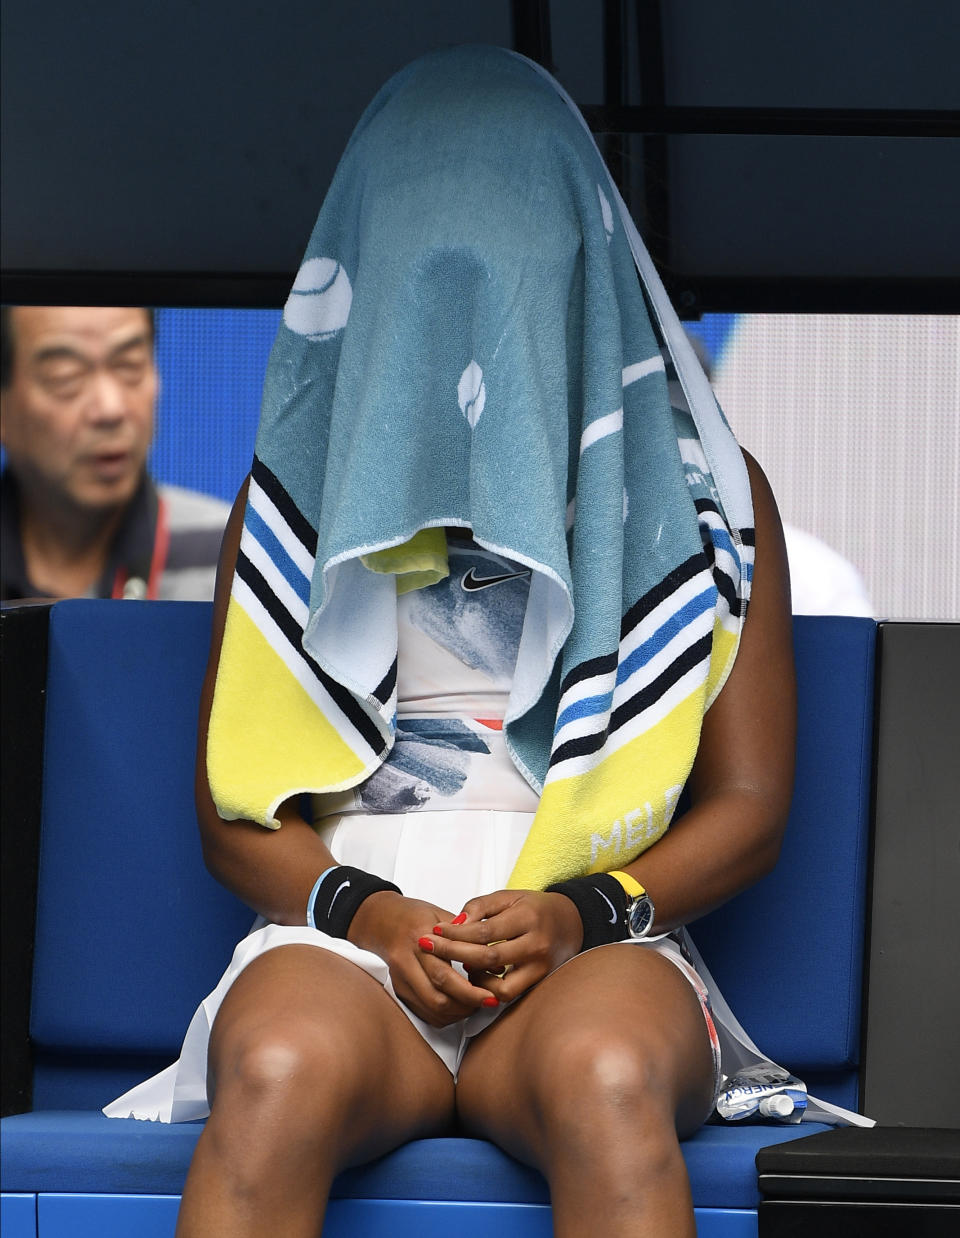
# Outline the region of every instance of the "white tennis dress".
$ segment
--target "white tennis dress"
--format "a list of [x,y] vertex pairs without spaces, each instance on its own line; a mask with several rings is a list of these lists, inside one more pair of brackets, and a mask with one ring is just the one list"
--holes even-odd
[[[386,762],[365,783],[345,793],[319,798],[316,828],[337,860],[393,880],[406,895],[433,903],[455,915],[470,898],[505,887],[537,807],[537,796],[511,762],[501,729],[517,653],[529,585],[530,570],[468,542],[450,544],[450,576],[430,588],[406,594],[399,599],[398,709],[396,742]],[[178,1122],[202,1118],[209,1114],[206,1090],[207,1046],[214,1019],[227,990],[246,965],[264,952],[287,944],[310,945],[339,954],[378,980],[396,1001],[387,967],[381,957],[314,929],[273,924],[259,918],[236,950],[216,989],[200,1004],[187,1030],[178,1062],[104,1107],[105,1115]],[[747,1037],[713,983],[686,934],[681,932],[627,945],[661,952],[679,968],[698,993],[713,1047],[717,1081],[745,1065],[768,1060]],[[455,1075],[470,1038],[490,1024],[504,1008],[485,1009],[445,1029],[432,1028],[399,1003],[414,1026]]]

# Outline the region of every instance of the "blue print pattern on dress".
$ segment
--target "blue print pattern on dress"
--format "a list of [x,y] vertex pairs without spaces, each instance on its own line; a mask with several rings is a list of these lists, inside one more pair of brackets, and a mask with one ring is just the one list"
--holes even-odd
[[465,783],[472,754],[489,754],[490,750],[486,743],[461,720],[452,718],[405,718],[397,724],[395,744],[388,758],[359,790],[360,805],[369,813],[404,813],[421,809],[435,795],[447,797],[456,794]]
[[509,688],[515,667],[530,585],[530,572],[521,565],[478,548],[450,547],[449,577],[433,586],[410,596],[409,621],[468,666],[485,674],[494,682]]

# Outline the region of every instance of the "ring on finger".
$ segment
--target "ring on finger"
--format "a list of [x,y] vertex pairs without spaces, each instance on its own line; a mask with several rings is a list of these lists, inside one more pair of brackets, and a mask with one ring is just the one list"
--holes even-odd
[[[503,979],[511,969],[513,965],[506,964],[501,971],[496,971],[489,969],[489,974],[499,979]],[[500,939],[500,940],[490,943],[491,946],[500,945],[504,939]]]

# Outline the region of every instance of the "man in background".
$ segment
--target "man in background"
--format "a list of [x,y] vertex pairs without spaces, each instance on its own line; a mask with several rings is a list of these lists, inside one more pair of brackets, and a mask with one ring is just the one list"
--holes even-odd
[[158,378],[154,356],[153,312],[140,307],[18,307],[0,309],[0,436],[7,459],[0,484],[0,592],[2,600],[87,596],[112,598],[211,599],[220,541],[230,507],[219,499],[175,487],[154,485],[147,473],[146,460],[153,434]]

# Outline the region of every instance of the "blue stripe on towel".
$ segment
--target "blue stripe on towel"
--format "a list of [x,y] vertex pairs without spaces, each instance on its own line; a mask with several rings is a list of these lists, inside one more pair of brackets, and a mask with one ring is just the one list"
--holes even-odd
[[304,604],[309,606],[310,596],[310,583],[294,562],[273,531],[262,517],[252,506],[248,506],[245,518],[245,525],[267,554],[271,561]]
[[588,697],[574,702],[561,712],[557,720],[554,731],[555,735],[570,721],[606,711],[610,706],[612,699],[612,691]]
[[740,563],[740,557],[739,553],[726,529],[711,525],[709,530],[712,543],[717,548],[725,550],[736,562]]
[[665,648],[670,641],[688,625],[706,611],[714,609],[716,601],[716,589],[708,588],[694,598],[667,619],[664,624],[620,663],[617,673],[617,684],[624,682],[640,667],[648,662]]
[[[703,613],[715,607],[716,590],[709,587],[672,615],[643,643],[636,648],[620,665],[617,672],[616,683],[622,683],[636,670],[662,651],[674,637]],[[568,722],[604,712],[611,706],[612,691],[591,696],[573,702],[559,714],[555,727],[555,736]]]

